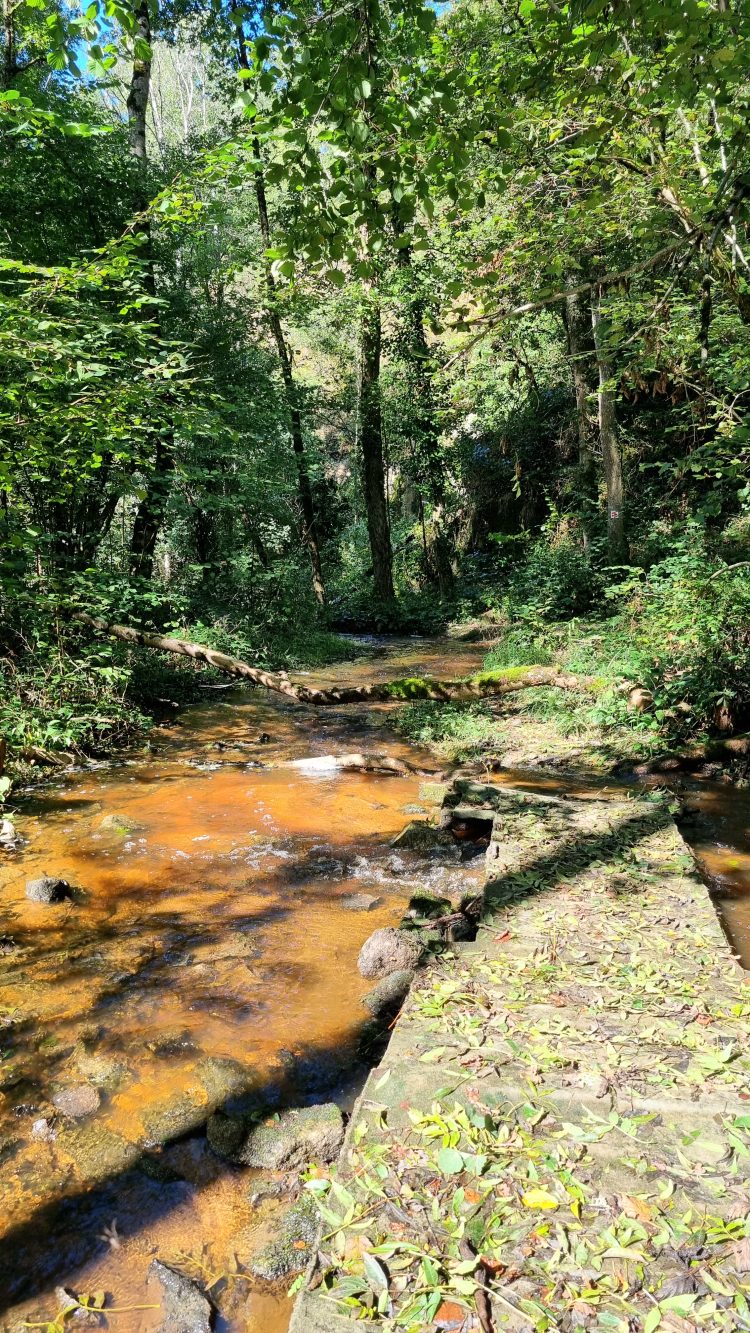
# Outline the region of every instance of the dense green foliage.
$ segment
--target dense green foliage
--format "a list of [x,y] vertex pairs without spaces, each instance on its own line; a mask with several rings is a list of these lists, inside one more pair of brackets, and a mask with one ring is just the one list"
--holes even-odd
[[[743,727],[750,713],[750,513],[748,387],[750,328],[748,3],[704,0],[626,5],[459,0],[437,12],[420,0],[296,0],[290,9],[117,3],[79,13],[53,0],[6,4],[0,80],[0,649],[0,726],[12,748],[98,749],[139,729],[161,694],[175,698],[185,684],[147,686],[148,673],[126,649],[99,644],[71,618],[78,608],[195,637],[265,665],[301,666],[338,653],[333,627],[432,629],[488,610],[510,631],[487,667],[554,661],[612,679],[611,695],[592,704],[600,725],[631,725],[618,679],[648,687],[654,704],[636,726],[657,735]],[[420,704],[412,727],[430,729],[436,710]],[[449,713],[481,723],[485,706]]]

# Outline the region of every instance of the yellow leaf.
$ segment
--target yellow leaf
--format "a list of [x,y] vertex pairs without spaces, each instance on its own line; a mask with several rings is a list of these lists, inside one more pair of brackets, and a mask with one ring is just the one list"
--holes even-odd
[[547,1210],[557,1209],[559,1206],[559,1201],[552,1195],[543,1189],[535,1188],[526,1192],[522,1197],[523,1204],[528,1208]]

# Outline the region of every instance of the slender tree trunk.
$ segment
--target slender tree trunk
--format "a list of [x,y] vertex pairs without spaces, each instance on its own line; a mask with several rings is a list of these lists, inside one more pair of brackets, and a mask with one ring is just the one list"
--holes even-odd
[[372,290],[367,290],[361,311],[359,361],[357,426],[358,441],[362,458],[364,491],[375,591],[378,600],[386,602],[394,598],[392,571],[392,555],[386,491],[380,394],[381,338],[381,316],[379,303]]
[[[431,369],[431,359],[424,328],[424,303],[418,292],[413,292],[413,266],[410,246],[404,246],[398,249],[398,262],[403,271],[407,286],[406,316],[408,324],[409,358],[414,390],[413,417],[413,434],[419,461],[419,484],[425,486],[432,508],[432,534],[428,544],[424,520],[424,505],[420,494],[420,513],[428,567],[443,595],[449,594],[453,586],[453,573],[448,540],[443,521],[443,509],[445,497],[444,475],[440,451]],[[393,224],[398,235],[400,229],[397,219]]]
[[14,6],[14,0],[2,0],[3,36],[3,44],[2,63],[0,67],[0,90],[5,91],[9,89],[17,71],[15,45]]
[[[148,579],[152,578],[155,549],[167,505],[174,462],[171,436],[164,436],[156,445],[153,468],[146,481],[146,490],[137,507],[131,538],[130,565],[132,575]],[[151,81],[151,51],[152,33],[149,0],[139,0],[134,12],[137,39],[147,45],[150,54],[136,51],[127,101],[129,150],[137,165],[139,176],[137,207],[145,216],[148,204],[147,170],[147,114]],[[147,288],[152,296],[157,293],[152,249],[150,220],[143,215],[139,222],[139,229],[144,238]]]
[[602,325],[601,296],[600,291],[594,291],[591,302],[592,328],[598,375],[598,408],[599,430],[607,503],[607,528],[608,554],[613,563],[624,563],[628,556],[625,532],[624,501],[624,486],[621,454],[617,430],[615,400],[610,386],[613,370],[608,358]]
[[[301,413],[296,385],[294,379],[291,354],[276,305],[277,291],[270,263],[266,261],[265,277],[269,300],[267,314],[279,357],[290,424],[290,431],[297,469],[299,498],[304,522],[303,539],[308,551],[311,565],[313,590],[318,604],[324,605],[326,599],[316,521],[315,507],[307,464]],[[260,143],[254,139],[254,151],[257,163],[255,174],[255,186],[262,241],[265,249],[269,249],[271,244],[270,225],[264,179],[260,164]],[[240,50],[244,55],[244,42]]]
[[[589,399],[592,389],[590,378],[595,359],[592,335],[591,315],[587,300],[581,293],[573,293],[566,298],[563,310],[563,318],[566,334],[568,357],[575,395],[578,450],[577,455],[577,471],[581,499],[593,507],[595,497],[596,463],[593,448],[593,425]],[[584,548],[588,548],[590,539],[585,513],[582,521]]]

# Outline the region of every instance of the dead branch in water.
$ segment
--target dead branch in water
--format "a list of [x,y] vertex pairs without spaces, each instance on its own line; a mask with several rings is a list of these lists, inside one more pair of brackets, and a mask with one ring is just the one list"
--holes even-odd
[[283,674],[270,673],[204,645],[109,622],[84,612],[76,612],[73,617],[102,634],[133,644],[192,658],[235,677],[247,680],[298,702],[320,706],[338,705],[365,701],[384,702],[423,700],[448,701],[500,696],[526,688],[549,686],[564,689],[595,692],[603,687],[599,678],[566,673],[555,666],[515,667],[480,673],[463,679],[441,680],[425,677],[398,678],[385,682],[373,682],[359,686],[346,686],[318,689],[294,684]]

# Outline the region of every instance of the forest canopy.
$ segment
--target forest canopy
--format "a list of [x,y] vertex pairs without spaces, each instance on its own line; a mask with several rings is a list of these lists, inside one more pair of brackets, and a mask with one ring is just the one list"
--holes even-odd
[[0,70],[0,730],[12,749],[95,750],[137,732],[165,685],[150,658],[98,634],[78,614],[199,641],[263,668],[311,664],[339,651],[331,629],[431,631],[480,615],[513,638],[521,664],[559,660],[562,625],[593,625],[584,659],[562,664],[612,680],[611,718],[623,719],[618,680],[645,686],[658,734],[741,729],[750,710],[750,151],[748,147],[750,5],[742,0],[635,0],[631,3],[467,0],[435,5],[413,0],[296,0],[286,7],[112,0],[80,10],[54,0],[3,0]]

